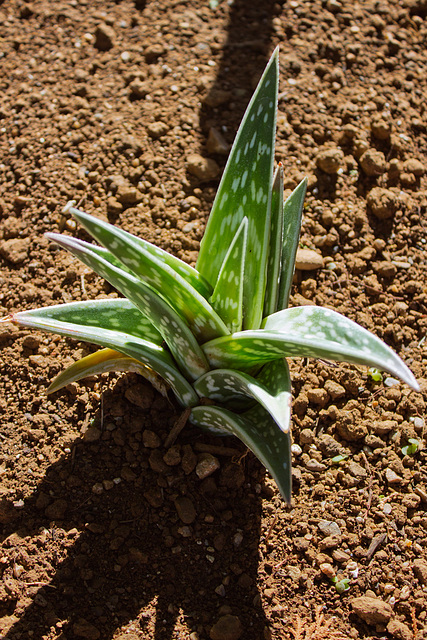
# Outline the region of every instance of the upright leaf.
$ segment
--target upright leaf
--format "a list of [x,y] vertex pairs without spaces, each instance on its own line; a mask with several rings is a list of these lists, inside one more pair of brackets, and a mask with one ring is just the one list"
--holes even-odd
[[277,305],[279,292],[280,276],[283,240],[283,202],[284,176],[283,167],[280,163],[277,169],[273,181],[271,203],[271,226],[270,243],[268,255],[266,289],[263,316],[269,315],[277,310]]
[[281,268],[279,282],[278,302],[275,310],[287,309],[288,305],[294,271],[296,254],[299,242],[302,216],[303,207],[307,186],[307,178],[305,178],[290,195],[285,202],[283,209],[283,243],[281,259]]
[[260,406],[241,415],[236,414],[226,409],[213,406],[197,406],[192,409],[190,419],[192,423],[203,428],[211,429],[215,428],[221,433],[227,432],[239,438],[255,455],[264,465],[275,480],[284,499],[289,503],[291,498],[291,455],[290,450],[291,442],[289,432],[283,432],[267,412]]
[[[94,248],[91,244],[72,238],[55,234],[45,234],[51,239],[68,250],[85,264],[107,280],[132,302],[158,330],[164,339],[182,372],[191,379],[196,379],[209,369],[206,359],[190,329],[181,316],[148,285],[131,274],[113,265],[109,259],[109,252],[99,247]],[[102,257],[102,252],[106,252],[106,258]]]
[[72,209],[73,215],[86,229],[89,233],[135,275],[149,284],[185,319],[199,341],[206,341],[215,337],[229,333],[224,323],[204,297],[179,273],[171,265],[164,257],[165,252],[156,253],[156,248],[141,240],[106,222],[76,209]]
[[268,249],[270,233],[270,207],[278,86],[278,50],[276,49],[271,58],[245,113],[230,154],[213,206],[202,242],[196,267],[213,286],[216,282],[227,251],[243,218],[248,217],[248,238],[245,263],[244,302],[243,329],[259,328],[262,318]]
[[244,273],[247,239],[248,222],[246,216],[240,225],[225,257],[224,262],[221,268],[215,288],[210,300],[211,304],[227,326],[231,332],[239,331],[242,327],[243,311],[243,293]]

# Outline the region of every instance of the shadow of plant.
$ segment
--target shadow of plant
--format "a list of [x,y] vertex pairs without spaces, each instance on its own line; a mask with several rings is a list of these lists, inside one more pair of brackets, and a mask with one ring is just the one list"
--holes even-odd
[[227,29],[227,36],[222,48],[222,56],[218,65],[215,79],[207,94],[203,99],[200,114],[200,127],[207,136],[211,127],[217,128],[221,132],[225,120],[228,126],[227,141],[232,142],[250,98],[271,54],[274,10],[275,0],[270,0],[260,3],[255,0],[236,0],[230,5]]
[[[45,476],[21,510],[0,510],[3,524],[1,566],[3,587],[0,591],[0,638],[10,640],[23,638],[69,640],[76,638],[109,640],[113,638],[167,640],[196,631],[203,639],[219,616],[229,612],[240,616],[246,640],[263,638],[266,621],[257,587],[261,525],[261,498],[253,489],[265,471],[251,453],[244,460],[218,455],[222,468],[203,481],[182,462],[196,442],[218,446],[239,447],[243,457],[245,450],[235,439],[214,439],[187,426],[177,440],[177,464],[168,465],[162,460],[167,451],[160,446],[178,416],[167,401],[145,388],[152,400],[139,410],[125,399],[121,389],[104,393],[103,411],[96,414],[92,425],[100,432],[96,441],[76,440],[71,450],[47,469]],[[275,1],[235,0],[230,9],[227,38],[211,93],[229,89],[232,101],[226,118],[233,138],[257,80],[269,57]],[[209,98],[201,109],[200,120],[202,130],[223,126],[224,106],[208,106]],[[176,508],[176,498],[185,496],[194,508],[194,520],[183,523]],[[143,430],[153,431],[161,438],[159,447],[144,447]],[[146,2],[135,0],[135,7],[143,11]]]
[[[76,440],[70,452],[49,467],[36,492],[29,498],[14,520],[5,523],[2,548],[3,588],[0,599],[0,612],[4,617],[0,630],[8,640],[30,637],[34,640],[45,638],[100,638],[104,640],[121,637],[120,630],[126,628],[123,637],[166,639],[182,637],[182,633],[196,631],[206,638],[211,626],[224,610],[239,614],[247,639],[262,637],[265,620],[256,586],[260,529],[261,500],[252,489],[262,471],[258,462],[250,456],[239,462],[220,455],[221,469],[202,481],[190,468],[196,461],[197,444],[234,447],[240,446],[235,439],[213,439],[189,428],[183,431],[173,451],[175,465],[168,465],[162,460],[166,452],[161,445],[175,417],[168,402],[138,382],[138,392],[148,390],[148,400],[142,394],[140,410],[112,390],[104,395],[102,425],[99,411],[85,438],[100,437],[94,442]],[[153,449],[143,445],[143,434],[148,428],[153,445],[158,435],[160,446]],[[175,500],[186,497],[179,516]],[[135,390],[135,384],[126,388]]]

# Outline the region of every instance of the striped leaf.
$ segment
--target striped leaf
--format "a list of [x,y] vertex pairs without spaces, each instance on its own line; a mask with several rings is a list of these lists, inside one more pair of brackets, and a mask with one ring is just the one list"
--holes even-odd
[[[99,247],[95,250],[91,244],[72,238],[55,234],[46,234],[46,236],[68,250],[85,264],[108,281],[133,303],[158,330],[168,346],[181,371],[192,380],[196,379],[208,370],[207,362],[193,334],[181,316],[148,285],[131,274],[115,266],[108,260],[109,252]],[[103,250],[107,254],[105,260],[102,256]]]
[[121,331],[116,328],[104,327],[88,324],[94,315],[82,316],[82,321],[75,320],[75,307],[77,303],[69,303],[17,313],[11,316],[10,320],[22,326],[45,331],[73,338],[77,340],[90,342],[105,347],[109,347],[137,360],[157,372],[170,386],[176,396],[179,403],[185,407],[192,406],[198,403],[199,399],[192,386],[178,370],[169,353],[158,344]]
[[142,363],[135,359],[109,348],[104,348],[77,361],[71,365],[65,370],[55,377],[46,392],[48,394],[56,392],[71,383],[76,382],[86,377],[111,372],[131,372],[139,374],[148,380],[163,396],[167,397],[168,386],[160,376],[150,367]]
[[223,320],[231,332],[239,331],[242,327],[243,311],[243,294],[244,272],[247,239],[248,221],[245,216],[240,225],[225,257],[224,262],[221,268],[215,288],[210,301],[215,310]]
[[243,329],[258,329],[261,323],[265,290],[266,269],[270,231],[270,205],[273,168],[278,82],[278,50],[276,49],[270,60],[246,111],[232,147],[204,234],[196,267],[211,284],[215,284],[229,247],[244,217],[248,217],[248,238],[245,265]]
[[277,306],[279,291],[282,245],[283,247],[283,201],[284,179],[283,167],[280,163],[275,173],[273,181],[271,204],[271,231],[270,236],[267,269],[266,291],[264,303],[264,309],[263,313],[264,317],[273,313],[277,310]]
[[273,477],[284,499],[289,503],[291,498],[291,441],[289,432],[283,432],[269,414],[260,406],[241,415],[236,414],[226,409],[213,406],[197,406],[192,409],[190,419],[193,424],[200,427],[210,429],[214,428],[221,433],[228,433],[234,435],[244,443],[264,465]]
[[[117,331],[149,341],[157,345],[161,345],[163,339],[160,333],[149,321],[129,300],[122,298],[93,300],[73,302],[48,308],[56,312],[55,318],[59,317],[70,324],[84,325]],[[43,311],[39,308],[38,313]]]
[[[203,295],[194,287],[166,261],[165,255],[170,255],[162,251],[157,255],[153,246],[100,219],[78,210],[72,209],[73,215],[86,229],[90,234],[134,274],[149,284],[187,321],[197,340],[203,342],[221,335],[226,335],[230,333],[224,323]],[[196,283],[200,286],[201,280]],[[195,277],[193,273],[193,282]]]
[[243,371],[257,364],[282,357],[312,357],[335,361],[345,361],[383,369],[399,377],[411,387],[418,390],[419,386],[410,370],[397,355],[387,345],[374,335],[357,324],[336,312],[322,307],[304,306],[280,311],[266,318],[262,330],[241,332],[211,341],[203,345],[203,349],[212,367],[219,368],[237,368]]
[[[212,287],[206,279],[195,269],[175,256],[152,244],[136,236],[118,228],[114,227],[115,231],[124,239],[126,238],[135,243],[144,251],[148,252],[157,260],[163,263],[169,267],[185,280],[188,284],[204,297],[207,298],[212,294]],[[96,237],[86,225],[85,222],[94,217],[82,211],[73,206],[76,202],[70,201],[64,209],[64,213],[70,213],[80,221],[90,234]],[[102,222],[97,218],[93,218],[98,222]]]
[[249,375],[234,370],[218,369],[206,373],[194,383],[194,388],[200,397],[206,397],[221,403],[225,403],[241,396],[252,398],[258,402],[272,417],[283,432],[288,432],[290,427],[290,417],[291,397],[289,384],[286,389],[276,388],[276,393],[271,393],[268,387],[258,380]]
[[296,254],[299,242],[302,216],[303,207],[307,186],[307,179],[305,178],[290,195],[287,199],[283,207],[283,243],[281,255],[281,268],[279,282],[278,302],[274,311],[288,308],[289,299],[294,271]]

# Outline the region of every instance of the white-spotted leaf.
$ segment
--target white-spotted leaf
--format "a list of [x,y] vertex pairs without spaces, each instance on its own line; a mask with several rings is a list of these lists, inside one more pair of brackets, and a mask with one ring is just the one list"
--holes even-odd
[[265,295],[263,317],[269,315],[277,310],[281,269],[281,257],[283,242],[283,202],[284,176],[283,167],[280,163],[276,170],[275,175],[273,180],[271,202],[271,230],[270,235],[267,268],[266,291]]
[[240,331],[242,327],[243,311],[243,294],[244,272],[247,240],[248,222],[246,216],[242,221],[224,259],[213,294],[210,299],[210,302],[218,314],[226,324],[230,332]]
[[187,322],[197,340],[203,342],[221,335],[225,335],[229,333],[224,323],[201,293],[195,288],[165,260],[165,252],[161,252],[157,255],[153,246],[102,220],[76,209],[72,208],[71,211],[76,219],[80,222],[91,235],[132,272],[136,276],[142,279],[158,292]]
[[259,328],[261,323],[265,291],[266,268],[270,233],[270,208],[278,87],[278,50],[276,49],[268,64],[246,111],[232,147],[213,206],[202,242],[196,267],[214,287],[227,251],[243,218],[248,217],[248,238],[245,265],[243,329]]
[[276,482],[280,492],[286,501],[290,503],[291,495],[291,441],[289,432],[284,433],[266,411],[260,406],[241,415],[232,412],[226,409],[214,406],[197,406],[192,409],[190,419],[192,423],[200,427],[209,429],[214,428],[219,432],[233,434],[244,443],[266,467]]
[[279,282],[279,288],[277,305],[274,311],[288,308],[289,299],[294,271],[296,254],[299,242],[302,216],[303,207],[307,186],[307,179],[305,178],[288,197],[283,206],[283,244],[281,254],[281,266]]
[[[195,269],[175,256],[141,238],[116,227],[113,227],[115,231],[121,238],[126,239],[126,238],[135,243],[143,250],[149,253],[155,258],[174,270],[180,276],[192,287],[207,299],[211,295],[213,288],[205,278]],[[93,224],[101,221],[97,218],[73,206],[74,202],[70,201],[64,209],[64,213],[70,213],[79,220],[91,235],[93,235],[90,229],[86,226],[85,222],[88,222],[93,227],[89,221],[93,218]]]
[[[46,236],[69,251],[125,295],[158,330],[167,344],[181,371],[187,377],[193,380],[197,378],[208,370],[207,362],[193,334],[181,316],[148,285],[131,274],[113,265],[109,259],[110,255],[108,251],[97,246],[95,250],[91,244],[72,238],[55,234],[46,234]],[[101,257],[103,252],[107,254],[106,258]]]
[[181,405],[185,407],[197,404],[199,399],[192,386],[179,371],[169,353],[158,344],[143,339],[135,335],[125,333],[116,328],[103,328],[95,321],[93,325],[89,324],[90,319],[86,315],[84,323],[80,323],[75,318],[75,308],[78,303],[69,303],[17,313],[10,316],[10,320],[20,325],[61,335],[81,341],[85,341],[113,349],[135,359],[151,368],[159,374],[172,389]]
[[156,390],[166,397],[169,386],[165,382],[152,368],[135,359],[109,348],[105,348],[97,351],[75,362],[54,378],[46,392],[48,394],[56,392],[71,383],[76,382],[86,377],[111,372],[129,372],[136,373],[142,376],[150,382]]
[[202,346],[212,368],[236,368],[247,371],[251,366],[282,357],[312,357],[335,361],[345,361],[383,369],[399,377],[411,387],[418,390],[419,386],[410,370],[404,363],[387,345],[374,335],[357,324],[336,312],[325,308],[313,306],[305,306],[280,311],[266,318],[263,324],[264,329],[254,331],[238,332],[230,336],[216,339]]
[[290,417],[291,395],[289,392],[281,392],[277,396],[269,392],[268,388],[259,381],[249,375],[234,370],[218,369],[209,372],[205,374],[194,383],[194,388],[200,397],[205,397],[224,403],[240,396],[252,398],[265,408],[276,422],[282,431],[287,432],[290,427]]

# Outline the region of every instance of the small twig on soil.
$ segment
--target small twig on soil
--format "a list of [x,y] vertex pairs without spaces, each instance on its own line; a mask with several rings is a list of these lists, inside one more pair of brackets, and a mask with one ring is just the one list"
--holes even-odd
[[203,443],[195,443],[194,448],[197,451],[205,453],[209,453],[213,455],[227,456],[231,457],[236,456],[241,456],[241,451],[235,448],[229,447],[225,447],[218,445],[211,445]]
[[383,533],[373,538],[373,539],[366,554],[366,559],[369,563],[373,557],[378,548],[385,542],[387,538],[387,534]]
[[416,617],[416,610],[414,606],[412,606],[411,609],[412,633],[413,631],[413,640],[417,640],[418,635],[418,631]]
[[22,584],[26,586],[36,586],[49,587],[54,589],[58,589],[57,588],[56,586],[49,583],[39,582],[34,582],[28,583],[24,581],[21,581],[21,585]]
[[239,451],[239,455],[232,459],[232,463],[233,462],[240,465],[243,460],[245,459],[249,452],[249,449],[245,449],[247,450],[241,454]]
[[271,524],[265,537],[264,541],[266,544],[277,522],[277,511],[276,511],[274,516],[273,521]]
[[101,418],[100,419],[100,430],[103,431],[104,421],[104,405],[103,390],[101,390],[100,407]]
[[81,288],[82,292],[82,296],[86,299],[87,298],[87,294],[85,286],[84,274],[81,274],[80,279]]
[[173,426],[169,434],[164,443],[164,447],[167,449],[171,447],[174,443],[181,432],[185,426],[188,420],[191,413],[191,408],[189,407],[183,411],[183,412],[179,417]]
[[364,463],[366,469],[369,475],[369,482],[368,491],[369,491],[367,504],[364,516],[363,517],[364,521],[365,521],[369,513],[371,507],[373,495],[373,472],[368,460],[364,452],[362,452],[362,456]]

